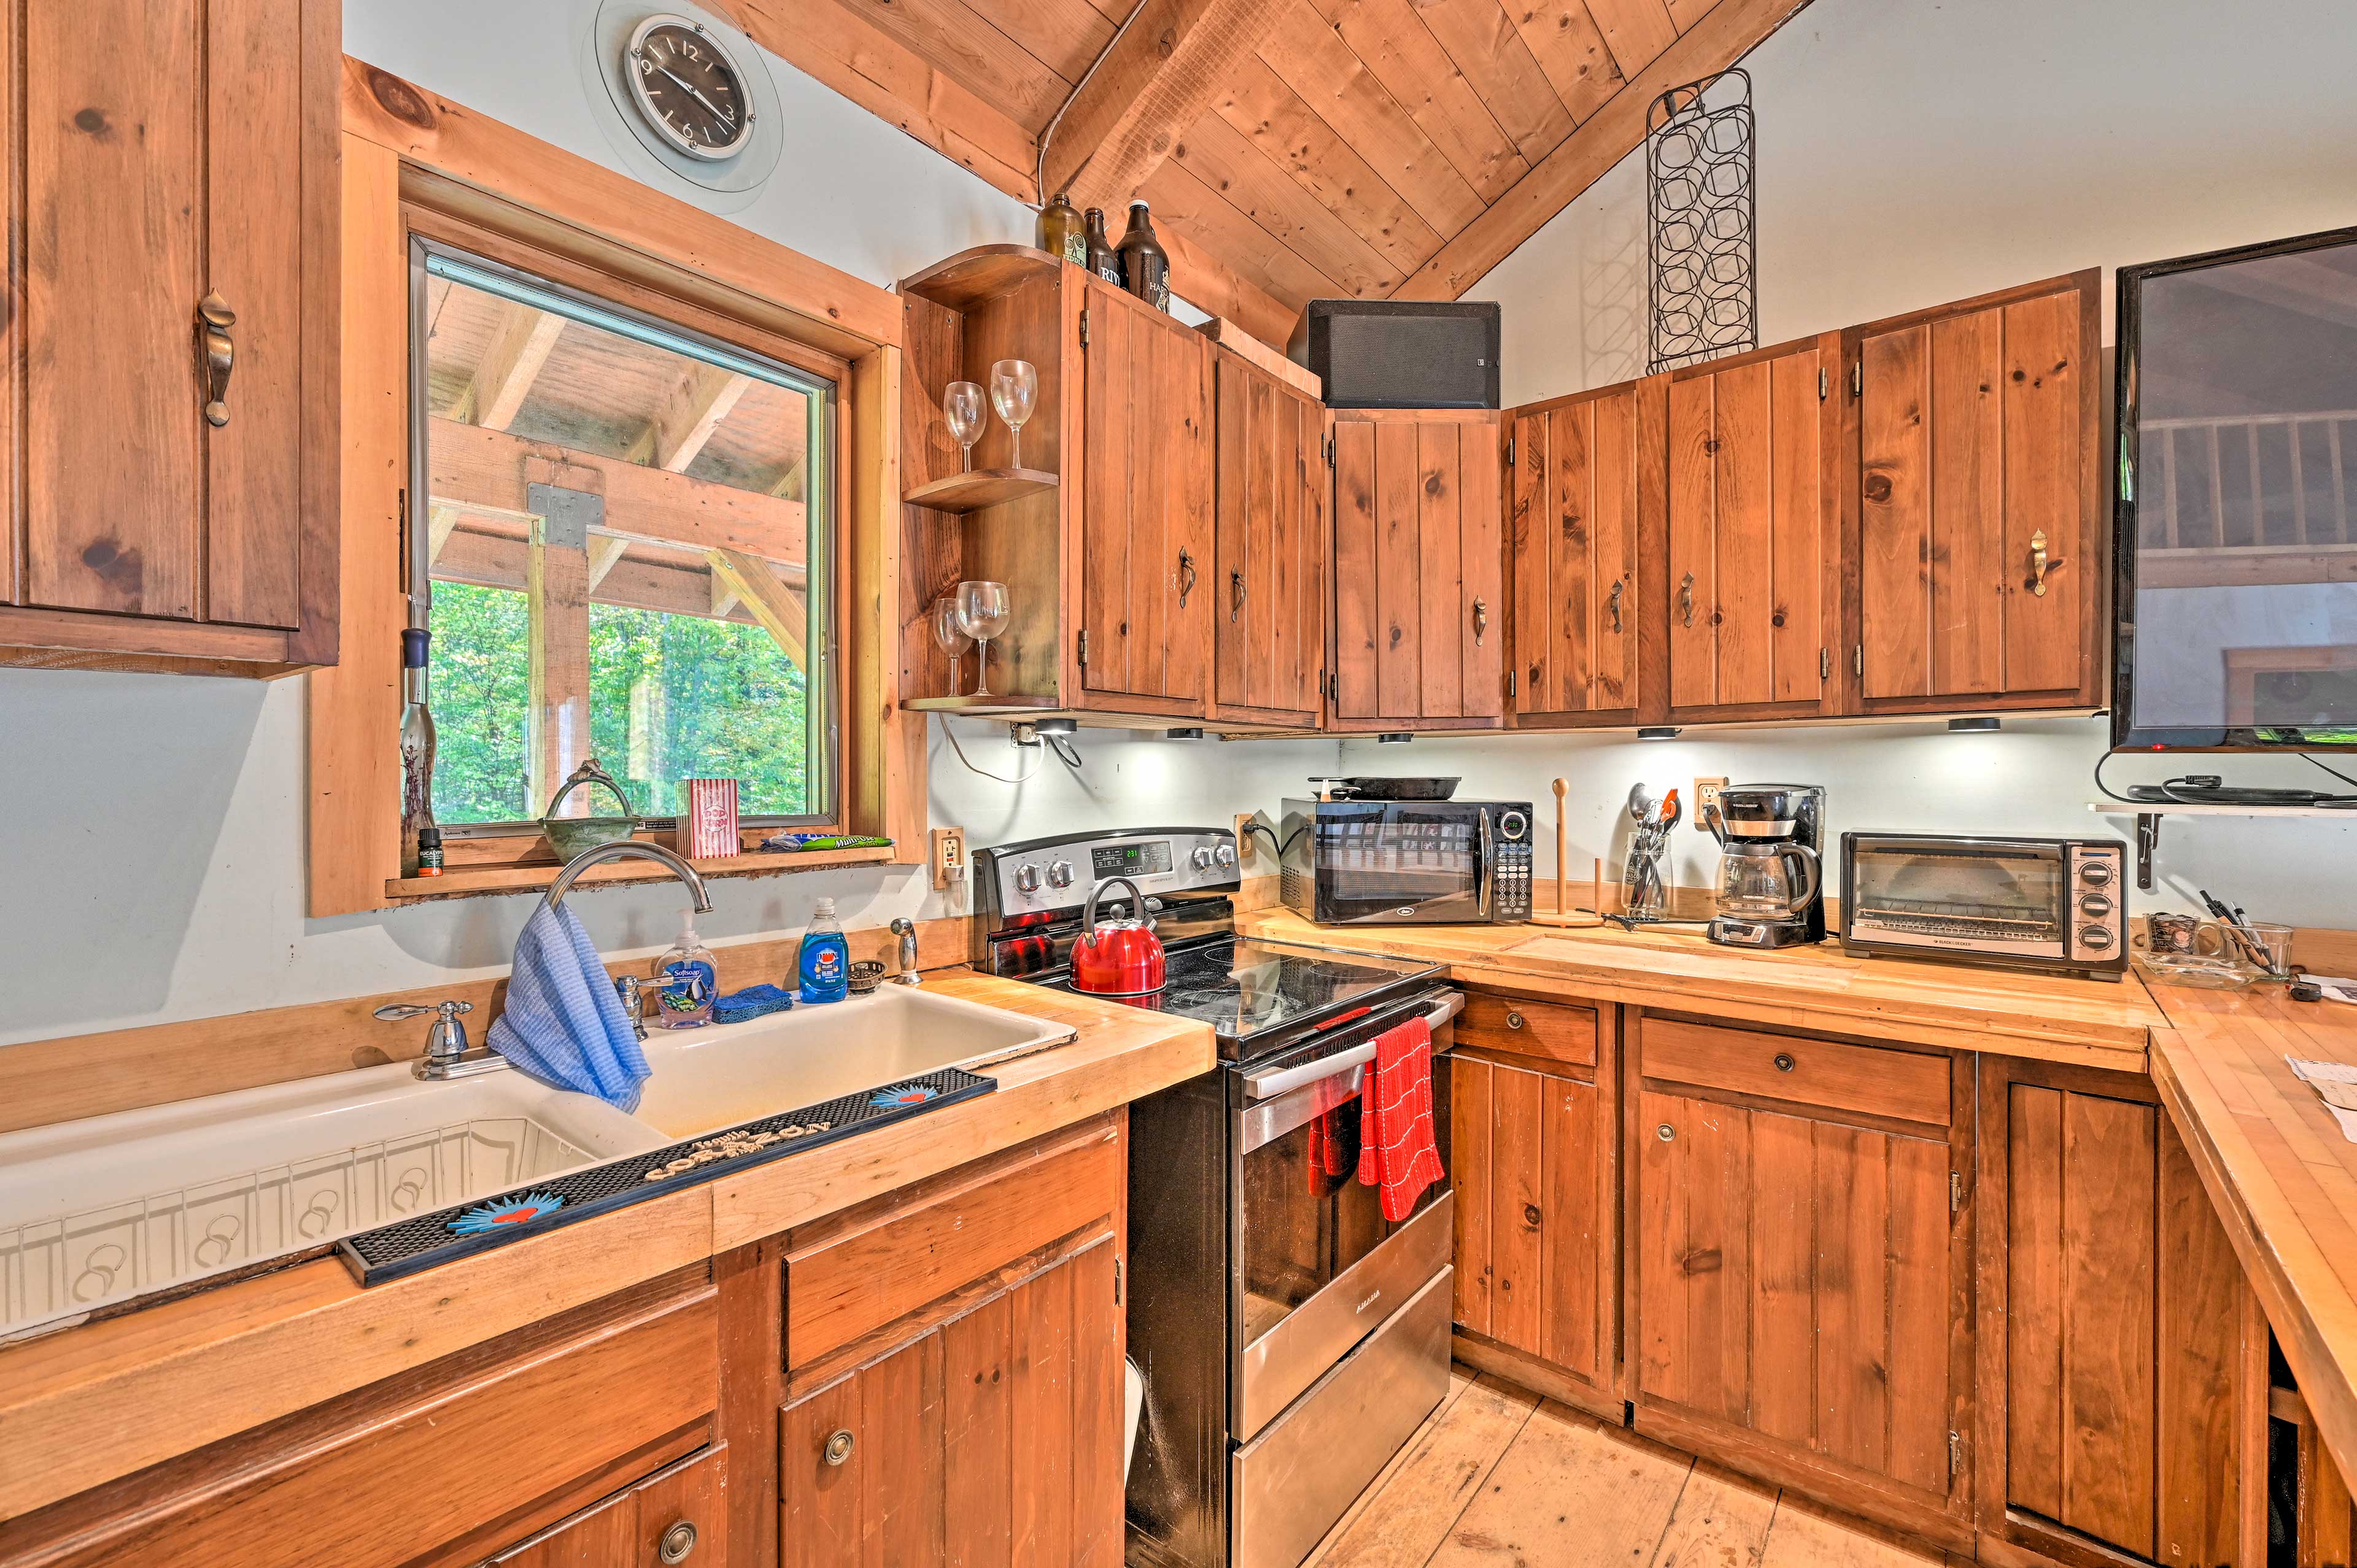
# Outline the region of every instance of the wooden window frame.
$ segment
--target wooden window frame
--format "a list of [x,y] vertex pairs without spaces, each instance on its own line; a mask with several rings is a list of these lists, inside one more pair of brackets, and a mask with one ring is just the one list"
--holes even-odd
[[[407,623],[405,531],[412,509],[410,252],[413,237],[478,254],[831,380],[837,388],[833,441],[832,657],[824,661],[833,723],[833,828],[893,838],[894,846],[696,861],[705,875],[758,875],[859,864],[918,865],[924,858],[923,717],[899,708],[895,659],[898,559],[899,302],[893,295],[348,58],[343,77],[343,661],[310,682],[308,914],[320,918],[440,898],[535,890],[553,881],[558,861],[538,832],[477,834],[450,840],[448,870],[440,878],[402,878],[399,863],[399,628]],[[594,867],[585,881],[637,881],[667,875],[640,861]],[[640,836],[671,843],[668,830]]]

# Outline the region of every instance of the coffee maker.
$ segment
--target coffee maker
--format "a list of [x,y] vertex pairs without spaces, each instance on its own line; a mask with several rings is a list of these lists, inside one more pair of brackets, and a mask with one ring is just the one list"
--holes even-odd
[[1770,784],[1722,787],[1716,803],[1706,808],[1702,819],[1722,849],[1715,914],[1706,932],[1710,940],[1726,945],[1760,949],[1774,949],[1824,941],[1826,936],[1822,862],[1825,790],[1817,786]]

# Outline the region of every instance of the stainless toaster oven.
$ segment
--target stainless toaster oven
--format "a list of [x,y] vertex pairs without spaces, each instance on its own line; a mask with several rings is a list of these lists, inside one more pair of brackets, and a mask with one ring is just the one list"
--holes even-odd
[[1942,959],[2119,978],[2126,968],[2125,845],[2117,841],[1851,832],[1842,835],[1841,938],[1846,950],[1857,953]]

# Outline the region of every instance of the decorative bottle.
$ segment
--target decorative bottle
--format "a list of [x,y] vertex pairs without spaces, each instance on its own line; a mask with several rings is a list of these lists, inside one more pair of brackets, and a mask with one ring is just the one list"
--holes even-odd
[[1138,198],[1130,203],[1130,222],[1118,249],[1126,291],[1165,312],[1170,310],[1169,258],[1154,235],[1146,200]]
[[1124,283],[1120,256],[1112,244],[1105,229],[1103,209],[1091,207],[1085,214],[1085,231],[1088,253],[1087,266],[1092,274],[1118,287]]
[[1036,227],[1038,248],[1078,265],[1086,266],[1088,263],[1088,242],[1081,213],[1071,205],[1066,193],[1059,192],[1039,212]]
[[411,628],[401,632],[405,697],[400,732],[403,782],[400,854],[401,871],[405,877],[418,875],[421,833],[436,826],[430,800],[436,746],[436,733],[427,695],[427,652],[431,633],[424,628]]

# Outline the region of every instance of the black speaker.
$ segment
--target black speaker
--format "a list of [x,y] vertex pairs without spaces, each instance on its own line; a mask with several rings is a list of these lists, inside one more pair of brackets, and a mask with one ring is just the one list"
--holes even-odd
[[1496,409],[1500,407],[1501,307],[1495,303],[1413,302],[1318,298],[1307,306],[1307,367],[1321,379],[1326,404],[1335,408],[1383,409],[1451,408]]

